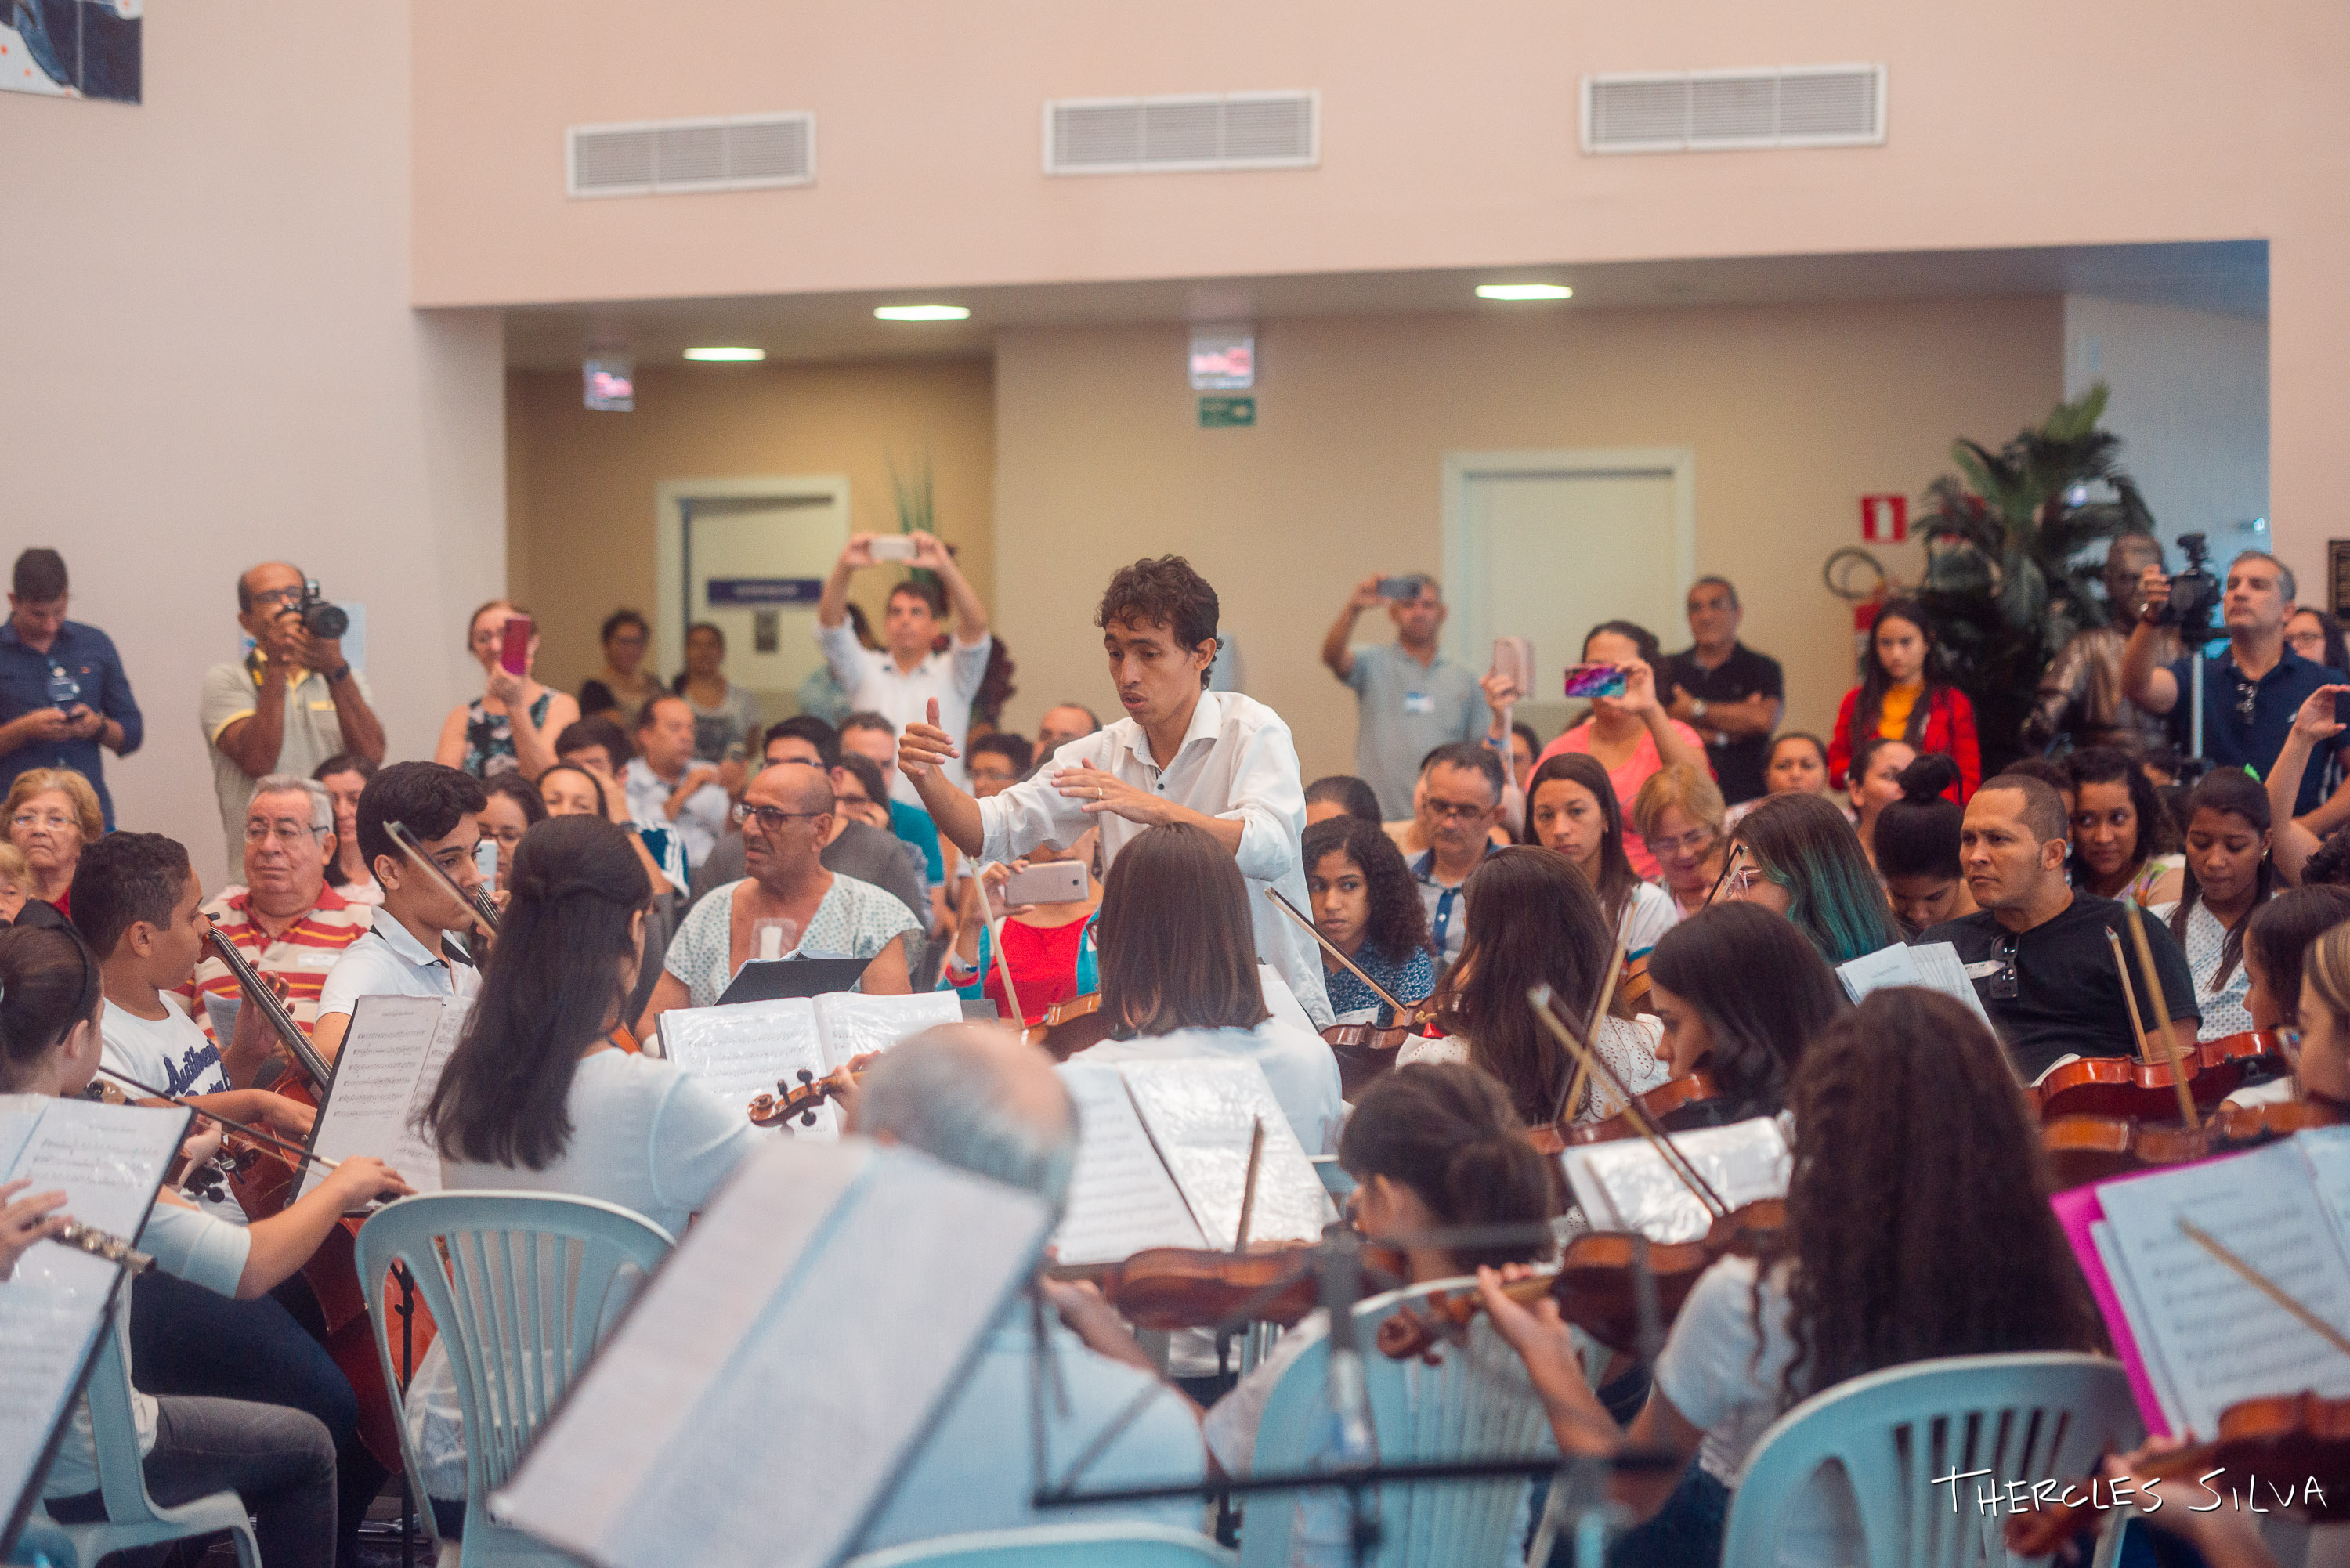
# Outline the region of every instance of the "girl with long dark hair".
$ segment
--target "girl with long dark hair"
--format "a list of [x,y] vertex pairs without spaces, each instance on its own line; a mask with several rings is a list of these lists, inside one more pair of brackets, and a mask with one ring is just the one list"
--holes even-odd
[[1876,736],[1904,741],[1919,752],[1951,754],[1961,774],[1954,800],[1962,806],[1981,781],[1981,760],[1973,709],[1966,694],[1932,675],[1933,633],[1921,607],[1914,599],[1896,598],[1882,606],[1874,623],[1860,684],[1845,694],[1830,744],[1829,763],[1835,783],[1843,784],[1852,761],[1865,741]]
[[[2137,760],[2116,747],[2088,747],[2074,753],[2067,764],[2074,793],[2071,822],[2074,882],[2083,890],[2105,898],[2132,898],[2146,905],[2167,901],[2157,888],[2166,876],[2181,871],[2185,861],[2175,852],[2177,835],[2172,815]],[[2167,891],[2176,898],[2176,885]]]
[[[1433,959],[1426,908],[1400,852],[1378,823],[1341,815],[1307,826],[1301,842],[1312,917],[1320,934],[1398,1001],[1409,1006],[1424,999],[1434,988]],[[1398,1023],[1388,1004],[1326,951],[1322,953],[1325,986],[1335,1015],[1342,1021],[1367,1021],[1384,1027]]]
[[1627,960],[1642,957],[1680,916],[1670,893],[1641,879],[1634,870],[1626,850],[1623,814],[1605,769],[1588,753],[1567,753],[1555,755],[1535,769],[1527,791],[1528,808],[1523,842],[1553,849],[1573,862],[1597,893],[1611,927],[1626,943]]
[[1728,902],[1704,909],[1667,931],[1649,958],[1650,1004],[1664,1026],[1659,1051],[1673,1079],[1705,1069],[1724,1092],[1724,1121],[1776,1114],[1785,1108],[1789,1081],[1807,1044],[1846,1009],[1841,983],[1810,941],[1787,920],[1752,905]]
[[2196,981],[2197,1002],[2202,1020],[2198,1039],[2213,1039],[2254,1028],[2243,1001],[2250,979],[2241,962],[2247,918],[2275,890],[2275,873],[2270,852],[2271,804],[2267,791],[2246,773],[2221,768],[2206,775],[2187,796],[2186,874],[2178,901],[2156,907],[2149,912],[2167,922],[2184,951]]
[[1819,796],[1788,795],[1768,799],[1741,822],[1732,834],[1731,855],[1746,850],[1723,887],[1723,898],[1757,904],[1786,919],[1805,934],[1830,965],[1841,964],[1903,940],[1887,900],[1851,827],[1827,801]]

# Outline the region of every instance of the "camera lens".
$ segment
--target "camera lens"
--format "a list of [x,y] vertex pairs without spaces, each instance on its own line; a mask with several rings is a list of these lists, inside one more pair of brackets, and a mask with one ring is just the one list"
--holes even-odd
[[304,607],[303,617],[305,627],[312,636],[324,640],[339,639],[348,628],[349,620],[347,612],[332,603],[315,602]]

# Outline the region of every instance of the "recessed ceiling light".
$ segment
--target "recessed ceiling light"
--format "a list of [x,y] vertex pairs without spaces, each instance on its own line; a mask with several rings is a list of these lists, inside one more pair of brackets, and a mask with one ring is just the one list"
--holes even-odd
[[707,362],[762,362],[766,356],[764,348],[738,346],[708,346],[689,348],[682,352],[686,360]]
[[1507,301],[1563,300],[1572,296],[1573,289],[1565,285],[1530,283],[1526,284],[1493,284],[1479,286],[1474,292],[1481,298]]
[[949,305],[879,306],[874,313],[878,319],[913,322],[959,320],[967,319],[972,313],[967,307]]

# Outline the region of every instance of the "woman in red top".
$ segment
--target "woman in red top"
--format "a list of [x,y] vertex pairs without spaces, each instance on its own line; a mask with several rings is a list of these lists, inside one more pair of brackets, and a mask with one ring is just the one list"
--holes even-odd
[[1863,682],[1844,696],[1827,756],[1834,785],[1843,788],[1854,753],[1872,735],[1905,741],[1918,753],[1949,754],[1958,765],[1960,779],[1948,796],[1962,805],[1981,782],[1981,761],[1973,708],[1964,693],[1928,675],[1933,636],[1920,607],[1912,599],[1895,599],[1886,604],[1876,618]]
[[939,988],[954,990],[967,1001],[993,1001],[1001,1016],[1009,1019],[1014,1012],[1005,999],[1002,969],[995,960],[990,921],[996,919],[1024,1023],[1039,1022],[1053,1004],[1097,991],[1099,984],[1092,927],[1102,898],[1100,879],[1089,875],[1084,900],[1004,908],[1000,889],[1011,871],[1055,861],[1092,862],[1098,830],[1089,830],[1066,851],[1045,843],[1012,865],[990,864],[964,882],[956,940],[943,966]]

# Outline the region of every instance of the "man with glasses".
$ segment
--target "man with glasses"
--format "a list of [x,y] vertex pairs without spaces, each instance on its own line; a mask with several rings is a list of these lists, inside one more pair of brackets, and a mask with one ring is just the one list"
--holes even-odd
[[1430,847],[1409,864],[1428,913],[1430,935],[1440,964],[1448,964],[1459,956],[1466,927],[1464,883],[1492,847],[1489,833],[1500,816],[1504,782],[1502,762],[1494,751],[1481,744],[1455,743],[1440,747],[1428,757],[1422,768],[1423,786],[1417,813],[1422,836]]
[[[2030,1083],[2071,1056],[2137,1056],[2131,1009],[2107,933],[2120,938],[2140,1015],[2157,1029],[2154,998],[2147,994],[2123,905],[2074,889],[2066,879],[2065,810],[2055,790],[2039,778],[2005,773],[1986,782],[1967,804],[1960,834],[1960,866],[1979,912],[1928,929],[1917,942],[1953,944],[2020,1076]],[[2166,924],[2148,919],[2143,922],[2166,1004],[2182,1042],[2191,1044],[2199,1027],[2193,978]]]
[[[282,981],[287,1008],[307,1032],[314,1028],[322,988],[329,971],[348,949],[370,929],[372,907],[348,900],[326,883],[325,871],[338,850],[332,799],[320,783],[298,775],[273,774],[260,780],[246,811],[243,888],[232,888],[202,907],[214,930],[231,941],[258,972]],[[220,1026],[244,1003],[243,992],[223,960],[208,950],[190,981],[173,990],[209,1040],[221,1044]],[[240,1080],[232,1068],[234,1086],[250,1086],[251,1080]],[[264,1034],[274,1055],[276,1042]]]
[[229,867],[242,865],[247,808],[258,780],[276,774],[307,774],[331,757],[347,753],[380,764],[386,753],[385,737],[363,679],[344,657],[338,640],[312,637],[301,616],[304,574],[291,564],[272,561],[255,567],[238,577],[239,622],[255,645],[244,659],[213,666],[204,676],[199,718],[212,754]]

